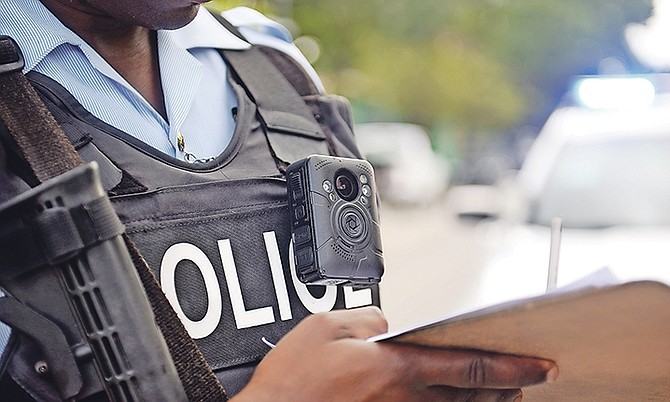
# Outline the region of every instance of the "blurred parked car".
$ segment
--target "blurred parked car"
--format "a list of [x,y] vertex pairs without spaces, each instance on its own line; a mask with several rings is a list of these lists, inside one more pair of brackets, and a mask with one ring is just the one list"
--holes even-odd
[[585,78],[577,82],[575,92],[580,102],[558,108],[550,117],[530,149],[518,174],[505,184],[496,187],[468,186],[453,189],[449,203],[461,216],[479,219],[479,229],[484,235],[487,256],[478,304],[487,304],[544,293],[546,288],[550,245],[550,223],[555,217],[562,218],[563,227],[558,264],[558,286],[565,285],[606,267],[621,281],[648,279],[670,282],[670,96],[655,90],[654,83],[659,84],[664,76],[649,77]]
[[403,123],[364,123],[358,124],[355,128],[358,144],[365,158],[373,165],[378,189],[382,200],[393,204],[414,205],[430,203],[442,195],[448,187],[450,176],[450,169],[446,159],[439,156],[432,150],[430,139],[425,129],[418,125]]

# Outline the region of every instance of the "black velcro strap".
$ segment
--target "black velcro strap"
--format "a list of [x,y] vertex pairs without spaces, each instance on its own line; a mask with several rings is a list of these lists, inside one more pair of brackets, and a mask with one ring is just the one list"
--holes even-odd
[[7,259],[3,263],[4,275],[15,276],[44,265],[54,265],[72,256],[93,245],[120,235],[124,232],[124,227],[115,213],[108,198],[102,197],[91,202],[70,209],[62,208],[52,208],[41,212],[31,221],[11,232],[7,233],[0,238],[0,254]]
[[37,241],[40,243],[42,249],[48,265],[57,265],[59,261],[70,258],[85,247],[84,242],[80,235],[73,217],[68,210],[61,208],[55,208],[46,210],[35,217],[31,225]]
[[[114,237],[124,232],[125,228],[116,214],[108,197],[101,197],[91,202],[81,205],[71,211],[82,237],[86,243],[103,241]],[[83,228],[91,230],[86,232]]]

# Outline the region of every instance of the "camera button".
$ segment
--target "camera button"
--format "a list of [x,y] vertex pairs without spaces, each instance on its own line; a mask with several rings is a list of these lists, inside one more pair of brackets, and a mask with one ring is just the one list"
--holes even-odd
[[351,239],[357,239],[361,237],[365,232],[365,220],[359,211],[353,209],[349,209],[342,214],[340,218],[340,226],[344,234]]
[[297,220],[301,220],[305,218],[306,217],[306,213],[305,206],[303,205],[298,205],[295,209],[295,216]]
[[314,261],[314,256],[312,250],[310,246],[298,249],[295,253],[296,264],[300,267],[305,267],[311,265]]
[[295,229],[293,234],[293,238],[295,245],[300,245],[309,242],[311,239],[310,225],[306,225],[302,226]]

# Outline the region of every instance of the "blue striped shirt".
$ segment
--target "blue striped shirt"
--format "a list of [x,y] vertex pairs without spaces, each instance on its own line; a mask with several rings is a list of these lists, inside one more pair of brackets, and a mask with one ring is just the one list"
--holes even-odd
[[[12,36],[19,44],[26,60],[25,72],[33,70],[53,78],[67,89],[92,114],[105,122],[126,132],[168,155],[184,159],[187,152],[201,159],[219,155],[229,143],[234,129],[232,110],[236,105],[236,99],[226,79],[227,67],[216,49],[243,49],[251,46],[225,29],[203,8],[189,25],[176,30],[157,32],[159,64],[166,109],[167,121],[94,50],[77,35],[66,27],[45,8],[39,0],[0,0],[0,33]],[[275,46],[297,58],[303,57],[290,42],[290,34],[278,24],[249,9],[233,9],[225,14],[247,34],[258,42]],[[185,149],[181,151],[176,143],[179,133],[184,138]],[[248,29],[244,26],[258,27],[261,31]],[[312,72],[306,61],[300,60],[304,66]]]

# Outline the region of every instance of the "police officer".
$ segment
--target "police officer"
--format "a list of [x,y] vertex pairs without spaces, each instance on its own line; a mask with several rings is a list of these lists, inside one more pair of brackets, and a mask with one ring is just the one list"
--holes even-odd
[[[416,346],[365,342],[368,337],[385,332],[388,328],[379,308],[375,290],[348,292],[326,290],[323,296],[311,294],[297,284],[286,290],[291,274],[285,259],[290,242],[280,228],[259,229],[258,244],[245,244],[245,249],[256,250],[267,247],[268,271],[251,277],[245,276],[261,258],[250,252],[251,268],[233,258],[247,251],[234,248],[239,239],[218,234],[210,241],[213,247],[197,243],[205,229],[221,233],[275,219],[269,203],[239,219],[268,213],[254,222],[233,220],[220,226],[208,226],[216,215],[179,218],[180,231],[169,231],[166,215],[157,210],[155,222],[133,227],[143,217],[132,211],[147,211],[142,202],[175,193],[188,187],[188,198],[170,198],[171,202],[189,200],[215,186],[218,194],[230,194],[234,189],[220,180],[223,176],[245,190],[251,176],[256,187],[240,205],[249,206],[272,192],[273,180],[286,165],[306,151],[357,156],[340,134],[324,135],[321,130],[310,131],[316,121],[292,118],[288,128],[279,127],[258,99],[269,95],[247,73],[244,62],[235,65],[233,52],[249,49],[249,43],[224,29],[200,5],[207,0],[21,0],[0,0],[0,33],[12,35],[19,42],[26,57],[25,72],[29,72],[58,98],[66,111],[76,117],[70,125],[84,124],[93,145],[88,155],[115,166],[105,178],[110,195],[123,195],[114,201],[119,214],[148,260],[174,274],[177,263],[188,258],[172,255],[174,248],[156,247],[154,238],[185,237],[170,241],[193,260],[204,255],[190,272],[205,274],[216,269],[220,256],[222,271],[212,276],[224,293],[211,292],[210,284],[189,286],[180,291],[187,302],[178,299],[176,290],[170,300],[230,393],[239,401],[288,400],[467,400],[486,401],[517,400],[521,395],[520,387],[556,379],[557,367],[549,361],[476,352],[428,349]],[[301,56],[289,45],[283,28],[249,11],[237,11],[228,15],[240,25],[262,25],[263,33],[240,29],[251,42],[281,50],[310,77],[311,94],[324,95],[321,83]],[[246,331],[276,337],[277,344],[257,365],[252,360],[261,344],[247,347],[237,335]],[[20,188],[14,173],[31,186],[31,178],[22,174],[15,157],[2,158],[13,151],[9,147],[0,153],[0,167],[10,166],[6,182]],[[161,283],[170,289],[190,279],[176,276],[161,277]],[[212,308],[223,298],[231,302],[212,312]],[[204,209],[218,200],[210,198],[197,206]],[[253,296],[257,309],[244,305]],[[325,311],[345,307],[361,307],[351,310]],[[206,302],[197,307],[201,295],[206,294]],[[233,366],[238,360],[251,365]]]

